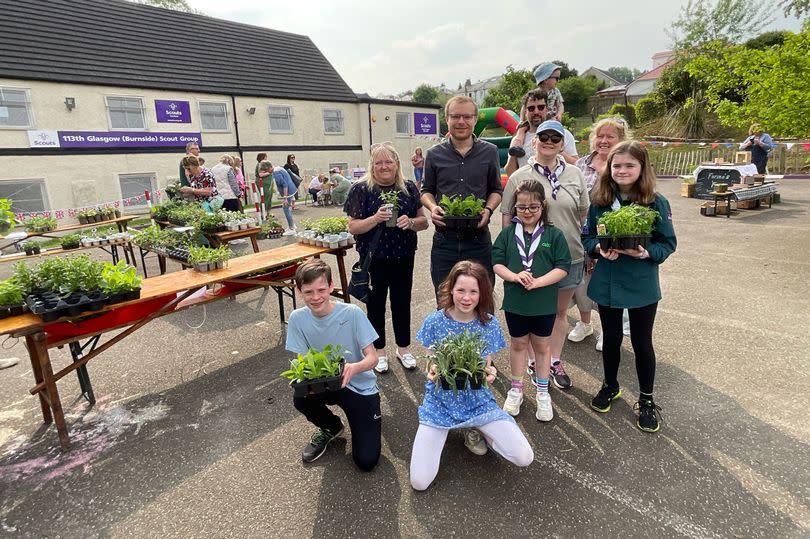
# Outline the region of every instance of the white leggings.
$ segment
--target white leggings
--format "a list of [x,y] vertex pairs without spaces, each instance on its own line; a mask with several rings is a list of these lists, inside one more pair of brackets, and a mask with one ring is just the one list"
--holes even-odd
[[[426,490],[435,478],[438,472],[441,455],[449,430],[437,428],[420,424],[413,445],[410,467],[410,478],[413,489],[421,491]],[[506,459],[516,465],[522,467],[529,466],[534,459],[533,451],[526,438],[514,422],[505,420],[499,420],[477,427],[491,448]]]

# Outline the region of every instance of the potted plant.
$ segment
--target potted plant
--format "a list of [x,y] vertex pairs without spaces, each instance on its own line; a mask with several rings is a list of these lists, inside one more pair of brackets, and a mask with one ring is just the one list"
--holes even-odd
[[694,176],[690,175],[679,176],[682,181],[681,186],[681,197],[694,198],[696,193],[696,180]]
[[465,389],[468,385],[472,389],[479,389],[486,384],[485,361],[482,354],[486,346],[484,341],[480,334],[470,332],[466,330],[461,333],[450,335],[435,345],[435,354],[433,358],[436,368],[439,385],[444,390],[456,390]]
[[477,198],[473,195],[469,195],[463,199],[459,194],[449,198],[447,195],[442,195],[439,204],[444,211],[444,220],[446,228],[452,230],[476,228],[480,220],[480,214],[483,213],[485,201]]
[[600,248],[604,251],[610,248],[619,249],[634,249],[640,246],[646,247],[649,243],[654,223],[660,216],[658,212],[646,206],[635,204],[631,204],[616,210],[606,212],[599,217],[597,224],[597,234],[600,244]]
[[233,253],[225,244],[212,250],[210,263],[213,263],[214,267],[209,269],[221,269],[227,267],[228,261],[231,257]]
[[97,211],[94,209],[89,209],[84,212],[86,219],[87,224],[91,224],[96,222],[97,220]]
[[190,265],[196,270],[200,272],[206,272],[217,267],[214,262],[215,257],[214,252],[215,250],[208,247],[200,246],[201,247],[190,246],[189,249],[188,264]]
[[400,191],[396,187],[392,190],[388,191],[382,191],[379,193],[379,197],[383,203],[383,208],[387,208],[392,212],[392,216],[386,221],[386,227],[395,227],[398,216],[399,204],[399,197]]
[[208,213],[200,217],[197,223],[197,225],[202,232],[209,233],[214,233],[219,231],[224,228],[224,215],[220,212],[215,212],[211,213]]
[[11,230],[17,223],[15,215],[12,211],[13,200],[5,198],[0,198],[0,234],[5,234]]
[[179,180],[172,183],[168,184],[165,190],[167,195],[170,200],[172,200],[180,193],[181,184]]
[[5,318],[9,316],[15,316],[23,313],[24,307],[24,288],[13,278],[0,281],[0,318]]
[[38,242],[33,240],[29,240],[22,243],[21,246],[27,256],[30,256],[36,254],[40,254],[41,250],[41,244]]
[[81,245],[81,236],[76,233],[68,234],[60,238],[61,245],[63,250],[78,249]]
[[345,362],[341,345],[328,345],[322,350],[311,348],[303,355],[299,354],[296,358],[290,361],[290,368],[280,375],[290,380],[290,385],[294,391],[294,396],[301,397],[318,394],[328,391],[336,391],[341,389],[342,381],[342,375]]
[[24,224],[26,231],[39,233],[51,231],[57,229],[57,221],[55,218],[39,217],[35,216],[28,219]]
[[277,238],[282,236],[284,229],[276,218],[269,214],[261,226],[261,232],[257,236],[258,239],[273,238]]
[[137,274],[136,269],[132,266],[128,265],[123,261],[119,261],[116,265],[109,262],[105,262],[101,272],[102,284],[102,289],[109,297],[109,303],[115,303],[134,300],[140,298],[140,287],[142,280]]

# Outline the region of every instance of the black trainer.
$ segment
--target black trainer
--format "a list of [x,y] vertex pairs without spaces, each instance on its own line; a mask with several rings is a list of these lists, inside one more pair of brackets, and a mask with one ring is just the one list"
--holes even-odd
[[313,434],[310,443],[306,445],[302,452],[302,462],[309,463],[313,462],[322,456],[330,442],[336,438],[344,429],[342,422],[335,433],[325,429],[321,429]]
[[552,381],[557,388],[562,389],[569,389],[572,385],[571,381],[564,368],[562,360],[557,363],[551,365],[549,374]]
[[661,420],[660,407],[654,403],[652,399],[641,399],[635,404],[634,409],[638,410],[638,418],[636,424],[639,429],[645,432],[655,433],[660,430],[659,420]]
[[593,409],[601,413],[606,413],[610,411],[611,406],[611,402],[619,398],[622,393],[621,388],[612,388],[604,384],[595,397],[593,397],[590,404]]

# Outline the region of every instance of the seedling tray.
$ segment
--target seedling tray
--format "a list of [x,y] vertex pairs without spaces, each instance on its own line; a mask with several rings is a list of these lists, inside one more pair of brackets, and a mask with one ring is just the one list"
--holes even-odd
[[449,216],[445,215],[444,219],[447,230],[464,230],[476,228],[480,220],[480,217],[454,216]]
[[32,313],[41,317],[44,322],[49,322],[65,316],[74,317],[84,312],[95,311],[102,309],[107,301],[107,295],[101,292],[86,293],[78,292],[66,297],[62,297],[52,292],[43,292],[27,296],[26,303]]
[[341,389],[342,383],[342,378],[345,362],[341,361],[339,373],[333,377],[326,377],[290,383],[295,397],[300,398],[324,393],[328,391],[336,391]]
[[24,303],[20,305],[18,305],[7,307],[0,307],[0,319],[8,318],[8,317],[20,315],[24,313],[27,307]]
[[110,295],[106,303],[110,305],[127,301],[131,301],[136,300],[140,298],[141,288],[136,289],[128,292],[117,294]]
[[462,390],[466,389],[469,381],[469,389],[478,390],[482,388],[484,379],[483,377],[472,377],[472,378],[465,374],[461,374],[454,379],[455,383],[455,387],[449,383],[444,377],[439,377],[442,389],[447,390]]
[[645,248],[648,246],[651,238],[650,234],[644,235],[609,236],[601,235],[597,236],[601,250],[605,251],[612,248],[615,249],[636,249],[639,245]]

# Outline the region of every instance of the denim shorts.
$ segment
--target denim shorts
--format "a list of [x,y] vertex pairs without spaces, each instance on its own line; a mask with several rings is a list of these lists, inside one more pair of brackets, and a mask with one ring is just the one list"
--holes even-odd
[[558,283],[558,289],[562,290],[565,289],[572,289],[577,287],[584,277],[584,261],[571,265],[568,275]]

